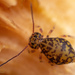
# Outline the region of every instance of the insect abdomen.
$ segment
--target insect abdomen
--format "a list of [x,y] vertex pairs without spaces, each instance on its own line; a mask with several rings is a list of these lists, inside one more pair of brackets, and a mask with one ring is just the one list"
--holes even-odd
[[50,60],[50,62],[60,65],[61,64],[66,64],[72,62],[75,56],[75,53],[70,43],[66,40],[62,38],[46,38],[45,40],[44,38],[40,45],[40,47],[42,51],[42,53],[44,53],[46,57]]

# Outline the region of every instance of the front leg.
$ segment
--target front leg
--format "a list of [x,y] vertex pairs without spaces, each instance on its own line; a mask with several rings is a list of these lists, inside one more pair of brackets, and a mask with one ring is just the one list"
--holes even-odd
[[35,51],[35,49],[31,49],[33,50],[28,50],[28,53],[34,53]]

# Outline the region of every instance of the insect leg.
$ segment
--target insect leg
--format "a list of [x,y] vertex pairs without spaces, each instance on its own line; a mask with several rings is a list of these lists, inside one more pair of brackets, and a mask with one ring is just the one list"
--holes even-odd
[[34,53],[35,52],[34,48],[33,50],[28,50],[28,53]]
[[40,53],[39,58],[40,62],[44,62],[42,60],[42,53]]
[[54,31],[55,27],[54,25],[53,27],[49,32],[47,35],[47,39],[48,38],[50,34]]
[[56,65],[53,63],[52,63],[49,59],[48,63],[52,66]]
[[39,29],[42,34],[43,32],[43,31],[41,27],[39,26],[37,26]]
[[62,35],[59,37],[66,37],[75,38],[74,36],[68,35]]

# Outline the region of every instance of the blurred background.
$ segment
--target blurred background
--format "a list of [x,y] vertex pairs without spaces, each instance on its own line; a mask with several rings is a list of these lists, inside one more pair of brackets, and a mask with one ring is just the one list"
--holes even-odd
[[[52,27],[55,26],[55,30],[53,32],[50,36],[51,37],[60,37],[60,35],[70,35],[75,36],[75,0],[0,0],[0,64],[4,62],[18,53],[27,45],[29,41],[29,37],[31,36],[33,28],[32,25],[31,11],[30,6],[30,2],[32,3],[34,19],[35,24],[35,31],[39,32],[39,30],[36,26],[39,25],[43,30],[43,34],[45,38],[47,34]],[[41,63],[39,60],[39,55],[41,50],[39,49],[34,53],[28,53],[28,50],[32,50],[31,49],[28,45],[28,47],[21,55],[4,65],[5,66],[0,67],[0,75],[75,75],[75,63],[72,63],[64,65],[59,65],[51,66],[48,62],[47,58],[43,55],[43,60],[46,61]],[[64,38],[67,39],[71,43],[74,49],[75,49],[75,39],[71,38]]]

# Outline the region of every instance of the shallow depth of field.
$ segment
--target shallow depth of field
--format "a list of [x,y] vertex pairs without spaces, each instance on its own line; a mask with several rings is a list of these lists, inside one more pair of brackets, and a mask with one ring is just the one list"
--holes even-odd
[[[30,3],[31,2],[33,7],[33,11],[35,26],[35,30],[36,32],[40,32],[38,28],[37,29],[38,24],[43,29],[43,33],[44,37],[45,38],[50,29],[52,29],[53,26],[55,26],[55,30],[53,32],[50,36],[51,37],[60,37],[60,36],[65,34],[66,35],[70,35],[75,36],[75,1],[73,0],[0,0],[0,64],[1,64],[15,55],[21,51],[29,42],[29,38],[31,35],[33,30],[31,14]],[[0,75],[75,75],[75,63],[72,63],[64,65],[59,65],[51,66],[49,62],[48,64],[48,60],[43,54],[43,61],[45,62],[40,62],[39,59],[39,55],[41,51],[42,50],[38,49],[34,52],[36,53],[28,53],[28,50],[32,50],[31,49],[28,45],[28,47],[21,55],[14,59],[9,62],[1,67],[0,68]],[[74,49],[75,49],[75,39],[73,38],[64,38],[67,39],[71,43]]]

